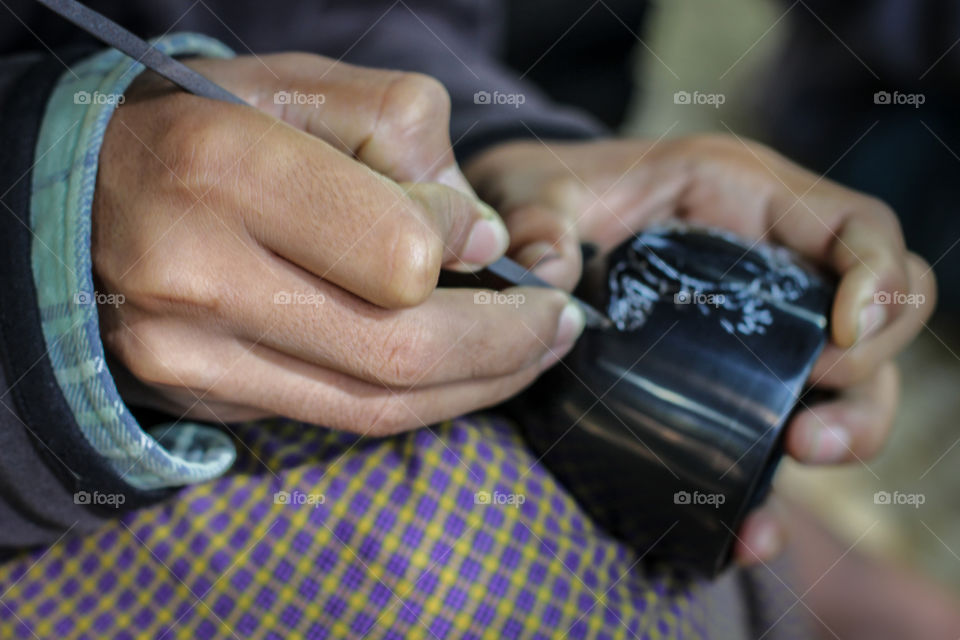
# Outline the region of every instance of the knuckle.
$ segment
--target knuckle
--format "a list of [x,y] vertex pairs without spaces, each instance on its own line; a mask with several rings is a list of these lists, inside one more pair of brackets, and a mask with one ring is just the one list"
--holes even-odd
[[382,383],[394,386],[413,386],[428,373],[434,364],[429,335],[421,327],[406,325],[389,333],[382,346],[378,366]]
[[904,251],[905,247],[902,230],[899,219],[892,207],[884,201],[876,197],[864,194],[860,196],[863,198],[865,212],[871,225],[875,225],[885,230],[891,239],[896,242],[895,249]]
[[879,219],[894,219],[896,216],[892,208],[883,200],[875,196],[857,192],[863,204],[863,208],[871,214]]
[[419,135],[441,125],[445,131],[450,111],[450,97],[445,87],[437,80],[427,75],[415,73],[404,73],[399,75],[392,81],[384,94],[380,125],[388,129],[392,135],[401,139]]
[[133,347],[133,358],[126,364],[132,375],[142,382],[150,386],[182,386],[178,375],[169,367],[168,363],[163,362],[149,349]]
[[[215,203],[228,198],[232,207],[240,204],[240,198],[230,196],[231,190],[243,184],[243,180],[227,178],[267,175],[276,170],[278,163],[295,154],[282,144],[281,135],[267,135],[269,123],[260,114],[244,112],[233,105],[215,104],[198,104],[194,102],[174,111],[166,133],[155,143],[155,155],[160,159],[162,172],[173,190],[182,192],[185,207],[202,202]],[[185,96],[184,100],[197,100],[192,96]]]
[[221,110],[201,107],[197,109],[189,109],[177,110],[175,127],[171,127],[170,134],[162,137],[157,144],[157,154],[171,170],[174,179],[178,178],[188,184],[196,182],[202,183],[216,173],[214,167],[217,156],[216,150],[223,149],[225,144],[231,147],[226,120],[222,116]]
[[383,280],[386,284],[385,296],[392,306],[414,306],[422,302],[432,293],[438,282],[443,253],[442,244],[435,235],[418,222],[412,222],[400,226],[389,238],[382,264],[385,271]]
[[218,381],[217,362],[195,357],[190,349],[184,346],[169,328],[156,323],[142,322],[115,337],[114,342],[118,358],[136,379],[151,386],[186,388],[207,391]]
[[186,264],[171,264],[168,256],[162,256],[157,252],[146,257],[131,270],[125,279],[129,299],[146,311],[156,313],[167,311],[173,308],[189,309],[194,312],[201,311],[214,315],[219,314],[227,307],[233,295],[228,284],[219,278],[201,275],[202,271],[191,268]]
[[550,203],[554,203],[577,202],[577,199],[583,196],[586,190],[583,184],[577,177],[570,173],[566,172],[563,174],[549,179],[545,181],[542,188],[544,201]]

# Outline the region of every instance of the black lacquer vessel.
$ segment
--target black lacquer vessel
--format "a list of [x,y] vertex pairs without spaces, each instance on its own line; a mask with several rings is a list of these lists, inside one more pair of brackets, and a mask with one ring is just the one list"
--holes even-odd
[[669,227],[645,231],[609,254],[595,257],[587,266],[578,294],[610,315],[617,327],[607,330],[587,330],[572,352],[511,405],[527,440],[544,463],[601,527],[630,545],[649,562],[663,562],[701,574],[715,575],[728,564],[737,530],[750,509],[763,501],[782,451],[782,431],[799,398],[814,362],[825,345],[833,284],[786,249],[748,242],[722,231]]

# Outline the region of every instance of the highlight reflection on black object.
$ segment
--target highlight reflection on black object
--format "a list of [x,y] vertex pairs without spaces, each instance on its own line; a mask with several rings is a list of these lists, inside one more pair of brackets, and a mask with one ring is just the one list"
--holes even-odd
[[713,576],[729,562],[734,536],[747,513],[765,498],[772,474],[782,454],[781,432],[827,339],[827,320],[833,293],[832,284],[785,249],[749,243],[725,232],[672,227],[643,232],[607,256],[597,256],[588,264],[579,294],[607,313],[618,327],[607,330],[587,330],[572,352],[513,404],[528,441],[552,472],[569,489],[598,524],[633,547],[649,561],[661,561]]

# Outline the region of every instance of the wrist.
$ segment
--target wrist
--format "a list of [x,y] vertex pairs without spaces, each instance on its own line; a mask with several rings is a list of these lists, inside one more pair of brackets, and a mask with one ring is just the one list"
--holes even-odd
[[[106,364],[97,311],[101,295],[96,291],[91,266],[91,219],[99,156],[107,126],[117,105],[125,101],[124,91],[144,68],[115,50],[106,50],[77,64],[71,72],[62,75],[50,98],[40,130],[30,204],[32,270],[40,308],[41,326],[58,385],[84,436],[126,483],[144,490],[202,481],[220,475],[231,465],[235,455],[231,441],[224,434],[186,424],[187,431],[172,429],[158,440],[144,432],[121,399]],[[162,38],[156,45],[170,53],[185,51],[228,52],[226,48],[206,38],[183,34]]]

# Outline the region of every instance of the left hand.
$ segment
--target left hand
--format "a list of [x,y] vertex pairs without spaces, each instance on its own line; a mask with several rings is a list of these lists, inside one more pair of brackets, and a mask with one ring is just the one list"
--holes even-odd
[[[762,145],[728,136],[705,136],[661,141],[615,140],[581,143],[510,142],[485,151],[466,166],[465,173],[482,198],[494,206],[504,218],[512,238],[508,255],[550,282],[571,290],[581,276],[580,242],[592,243],[602,251],[610,250],[648,224],[672,219],[724,228],[750,239],[762,239],[792,248],[816,264],[837,274],[839,282],[831,318],[831,341],[816,364],[810,383],[839,392],[834,399],[801,409],[787,427],[786,446],[789,455],[804,463],[835,463],[870,458],[879,452],[891,428],[897,404],[898,376],[893,357],[915,337],[934,308],[935,278],[922,258],[907,251],[896,216],[884,203],[811,173]],[[736,555],[743,562],[765,561],[778,553],[785,535],[771,506],[753,512],[742,529]],[[915,305],[876,304],[875,293],[914,294]]]

